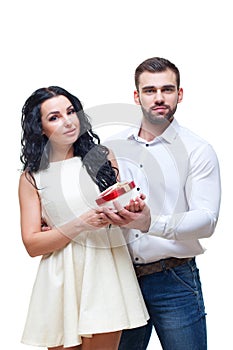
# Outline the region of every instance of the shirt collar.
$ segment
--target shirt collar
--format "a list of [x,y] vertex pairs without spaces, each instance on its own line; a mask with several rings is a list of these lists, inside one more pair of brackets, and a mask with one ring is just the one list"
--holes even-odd
[[[155,142],[156,139],[162,139],[171,144],[176,137],[178,133],[179,125],[176,119],[173,119],[173,120],[165,131],[159,137],[154,139],[151,143]],[[133,139],[138,140],[138,135],[140,128],[141,124],[138,125],[130,129],[128,135],[127,139]]]

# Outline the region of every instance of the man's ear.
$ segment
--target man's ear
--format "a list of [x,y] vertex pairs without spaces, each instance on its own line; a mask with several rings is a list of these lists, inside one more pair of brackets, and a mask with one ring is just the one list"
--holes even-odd
[[178,103],[180,103],[183,99],[183,89],[181,88],[179,88],[178,95]]
[[136,89],[134,92],[134,100],[137,105],[141,105],[140,100],[139,93]]

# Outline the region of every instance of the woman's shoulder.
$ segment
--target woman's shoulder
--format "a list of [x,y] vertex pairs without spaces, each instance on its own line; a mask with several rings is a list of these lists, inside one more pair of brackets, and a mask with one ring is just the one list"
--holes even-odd
[[19,178],[19,184],[22,185],[24,185],[27,181],[28,183],[27,175],[28,177],[28,172],[26,171],[22,171]]
[[23,171],[20,176],[19,181],[19,192],[33,191],[34,192],[36,190],[35,181],[32,175],[27,171]]

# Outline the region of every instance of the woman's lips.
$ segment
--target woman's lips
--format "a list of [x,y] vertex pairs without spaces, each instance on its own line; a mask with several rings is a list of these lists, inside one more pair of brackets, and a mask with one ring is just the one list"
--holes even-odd
[[76,128],[73,129],[65,132],[64,134],[70,134],[75,132],[76,130]]

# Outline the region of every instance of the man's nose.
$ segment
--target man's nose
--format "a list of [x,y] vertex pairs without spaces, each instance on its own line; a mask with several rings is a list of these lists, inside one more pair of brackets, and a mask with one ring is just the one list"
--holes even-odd
[[155,96],[155,102],[160,103],[164,101],[164,97],[163,93],[161,89],[157,89]]

